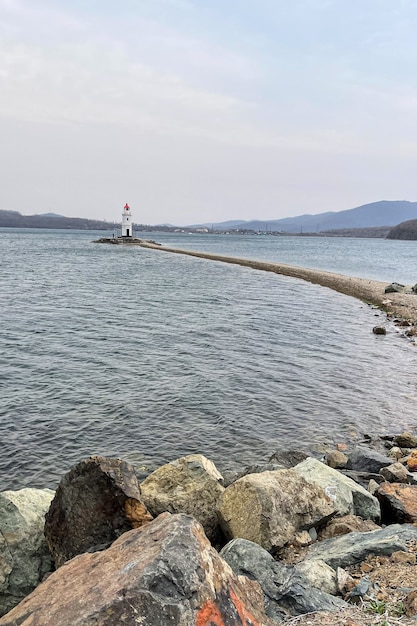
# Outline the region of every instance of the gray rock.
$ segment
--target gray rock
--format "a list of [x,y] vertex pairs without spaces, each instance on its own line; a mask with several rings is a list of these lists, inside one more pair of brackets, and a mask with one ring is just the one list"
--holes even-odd
[[321,560],[317,559],[318,560],[308,560],[293,564],[296,571],[304,575],[312,587],[313,587],[331,595],[337,595],[338,593],[337,575],[334,569]]
[[139,527],[153,519],[141,501],[139,486],[133,467],[120,459],[93,456],[75,465],[63,478],[60,483],[45,519],[45,536],[55,562],[56,567],[60,567],[66,560],[89,550],[99,550],[107,546],[123,533],[133,528]]
[[193,454],[173,461],[160,467],[146,478],[140,485],[141,497],[151,514],[156,516],[163,512],[178,513],[183,513],[194,516],[202,525],[208,538],[214,542],[218,539],[220,530],[217,513],[220,497],[225,490],[222,484],[223,478],[216,468],[213,462],[199,454]]
[[383,326],[375,326],[374,328],[373,326],[372,332],[376,335],[386,335],[387,333],[386,328]]
[[373,480],[379,484],[381,484],[385,479],[379,474],[367,472],[359,472],[354,470],[344,469],[338,470],[344,475],[352,480],[365,489],[367,489],[370,480]]
[[343,476],[336,470],[313,458],[309,457],[297,465],[293,468],[297,473],[311,483],[318,485],[323,489],[327,496],[333,500],[338,515],[345,515],[353,513],[353,500],[351,487]]
[[269,460],[269,463],[277,463],[285,468],[289,469],[293,467],[310,456],[312,455],[304,450],[299,450],[278,450],[272,454]]
[[223,472],[223,486],[227,487],[237,480],[249,474],[261,473],[267,471],[274,471],[286,468],[284,465],[277,463],[266,463],[264,464],[256,464],[248,466],[239,472]]
[[394,459],[394,461],[399,461],[403,456],[403,454],[401,448],[398,446],[393,446],[389,448],[388,456]]
[[29,624],[33,626],[140,626],[175,626],[221,624],[245,624],[255,626],[274,626],[274,622],[265,615],[263,593],[258,583],[245,577],[237,577],[209,543],[200,524],[190,516],[165,513],[145,526],[126,532],[105,551],[83,554],[69,561],[56,571],[31,594],[1,620],[2,626]]
[[378,473],[382,468],[391,464],[392,460],[391,458],[367,447],[358,446],[352,450],[349,456],[349,460],[346,468],[362,472]]
[[45,514],[49,508],[54,492],[48,489],[35,489],[27,488],[17,491],[5,491],[0,494],[0,616],[6,613],[15,606],[39,584],[46,573],[52,571],[52,560],[43,534],[45,518]]
[[405,291],[405,286],[396,282],[393,282],[385,288],[385,293],[401,293]]
[[310,480],[321,486],[325,491],[331,487],[335,489],[336,498],[335,503],[339,515],[344,515],[352,513],[365,519],[379,520],[380,516],[380,506],[378,500],[365,489],[342,473],[325,465],[317,460],[310,457],[295,467],[294,470],[303,475],[306,480]]
[[223,558],[237,575],[245,575],[259,583],[264,593],[265,599],[265,611],[268,616],[279,622],[286,616],[294,616],[321,610],[334,611],[347,606],[345,602],[312,586],[305,574],[298,570],[293,566],[284,565],[272,558],[270,554],[255,543],[242,539],[235,539],[227,544],[220,553]]
[[342,568],[360,563],[369,555],[390,555],[398,550],[407,551],[407,541],[417,540],[417,528],[409,524],[400,525],[396,524],[382,529],[363,533],[354,532],[322,541],[310,547],[305,559],[319,559],[324,561],[334,569]]
[[335,514],[336,508],[320,487],[308,482],[293,469],[286,469],[272,472],[264,472],[260,474],[250,474],[238,480],[225,489],[220,500],[219,517],[226,536],[230,539],[240,537],[252,541],[273,552],[293,539],[296,533],[324,523]]

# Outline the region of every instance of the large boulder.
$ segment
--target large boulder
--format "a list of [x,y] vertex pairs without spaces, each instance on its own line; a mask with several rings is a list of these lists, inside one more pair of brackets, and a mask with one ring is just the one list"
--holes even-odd
[[219,534],[219,523],[216,512],[218,507],[220,497],[224,490],[222,483],[223,478],[216,468],[213,462],[199,454],[194,454],[176,460],[160,467],[146,478],[140,485],[142,499],[151,513],[155,516],[163,512],[178,513],[185,513],[193,516],[202,524],[208,538],[212,541],[216,541]]
[[285,565],[276,560],[265,550],[255,543],[242,539],[235,539],[227,544],[222,550],[220,554],[238,575],[247,575],[251,580],[255,580],[260,584],[265,596],[265,613],[277,622],[289,617],[322,610],[333,611],[349,606],[343,601],[324,592],[317,587],[313,587],[305,574],[290,565]]
[[354,513],[358,516],[366,519],[379,520],[380,516],[380,508],[378,500],[365,489],[357,483],[342,473],[326,465],[311,457],[294,467],[294,470],[307,480],[321,486],[324,490],[335,498],[335,505],[339,515],[347,515]]
[[200,524],[190,516],[165,514],[146,526],[127,532],[105,551],[84,554],[69,561],[55,572],[30,595],[0,621],[1,626],[13,626],[27,624],[38,626],[117,626],[122,624],[188,626],[236,625],[275,626],[265,614],[263,594],[258,584],[245,577],[238,577],[211,546]]
[[395,524],[382,529],[363,533],[357,532],[352,532],[348,534],[324,540],[315,544],[309,549],[305,559],[321,559],[334,569],[342,568],[362,562],[369,555],[390,555],[397,551],[408,551],[407,542],[417,540],[417,528],[409,524],[401,525]]
[[390,483],[386,482],[381,485],[376,493],[381,503],[382,517],[384,523],[390,523],[397,522],[402,523],[406,522],[411,523],[417,523],[417,485],[411,485],[399,483]]
[[285,469],[248,475],[231,484],[224,492],[220,500],[219,517],[226,535],[229,539],[242,538],[255,542],[272,553],[292,540],[298,531],[307,530],[314,526],[323,524],[337,512],[332,501],[319,486],[308,482],[293,469]]
[[392,460],[389,456],[384,455],[377,451],[363,446],[357,446],[351,451],[347,465],[347,469],[363,472],[374,473],[378,474],[381,469],[392,464]]
[[55,492],[48,489],[36,489],[26,488],[18,491],[5,491],[0,494],[0,615],[4,614],[17,604],[39,584],[46,573],[52,570],[52,560],[43,533],[45,516]]
[[321,462],[314,458],[310,457],[297,465],[292,469],[309,482],[320,486],[329,497],[333,499],[336,508],[337,514],[342,516],[353,513],[353,502],[352,491],[338,471]]
[[88,550],[102,549],[107,546],[123,533],[150,521],[152,517],[141,500],[139,485],[133,467],[123,460],[94,456],[75,465],[60,483],[45,520],[45,534],[48,545],[54,558],[56,567],[60,566],[67,560]]

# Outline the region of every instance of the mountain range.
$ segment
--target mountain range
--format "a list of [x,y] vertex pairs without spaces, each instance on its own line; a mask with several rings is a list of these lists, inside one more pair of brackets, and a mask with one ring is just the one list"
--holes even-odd
[[194,225],[193,228],[200,227],[206,227],[220,230],[239,229],[261,231],[281,231],[291,233],[319,232],[340,229],[367,228],[371,227],[394,226],[404,221],[417,218],[417,202],[403,201],[381,201],[363,205],[352,209],[335,212],[326,212],[314,215],[308,214],[274,220],[262,220],[242,221],[236,220],[223,222]]
[[[352,209],[335,212],[326,212],[315,215],[308,214],[273,220],[254,220],[250,221],[232,220],[216,223],[197,224],[185,227],[189,229],[204,228],[223,231],[232,230],[271,231],[287,233],[317,233],[325,231],[388,227],[396,226],[402,222],[417,219],[417,202],[404,201],[381,201],[363,205]],[[38,215],[23,215],[15,211],[0,210],[0,227],[69,229],[102,230],[117,230],[120,224],[84,218],[68,218],[55,213],[46,213]],[[171,225],[146,226],[135,221],[141,216],[135,215],[134,225],[136,231],[147,230],[175,230],[179,228]]]

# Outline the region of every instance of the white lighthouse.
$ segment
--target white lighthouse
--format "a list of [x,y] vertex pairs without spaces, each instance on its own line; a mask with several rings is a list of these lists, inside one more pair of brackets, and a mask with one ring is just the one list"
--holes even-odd
[[123,208],[122,217],[122,222],[121,237],[133,237],[133,229],[131,211],[127,202]]

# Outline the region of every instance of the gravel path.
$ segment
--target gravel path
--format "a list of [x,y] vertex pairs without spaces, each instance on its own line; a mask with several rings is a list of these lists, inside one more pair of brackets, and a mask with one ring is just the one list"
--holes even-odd
[[399,293],[385,294],[384,290],[388,284],[384,282],[352,277],[330,272],[305,268],[279,263],[246,259],[217,254],[179,249],[146,243],[142,243],[141,246],[167,252],[186,255],[205,259],[230,263],[279,274],[303,280],[330,288],[341,293],[357,298],[367,303],[372,304],[383,310],[389,315],[404,320],[410,321],[413,325],[417,325],[417,294]]

